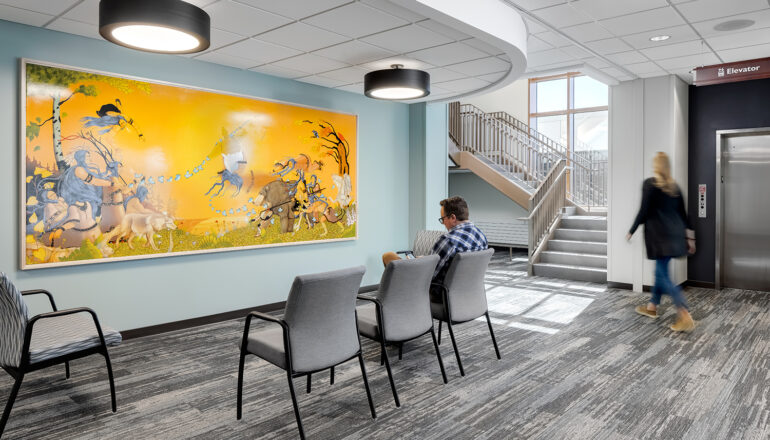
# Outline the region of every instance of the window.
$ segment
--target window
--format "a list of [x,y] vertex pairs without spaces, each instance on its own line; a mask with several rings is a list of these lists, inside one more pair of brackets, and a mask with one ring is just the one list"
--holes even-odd
[[587,76],[575,72],[551,77],[530,79],[530,126],[540,133],[565,146],[569,152],[598,151],[606,151],[608,147],[608,86]]

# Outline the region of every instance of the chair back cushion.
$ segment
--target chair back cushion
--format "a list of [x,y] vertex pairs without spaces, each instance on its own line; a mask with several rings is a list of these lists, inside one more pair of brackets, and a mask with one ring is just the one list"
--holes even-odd
[[436,254],[413,259],[396,260],[389,263],[385,270],[381,279],[378,296],[383,306],[383,322],[381,331],[387,341],[401,341],[411,339],[427,332],[432,326],[429,291],[432,276],[440,258]]
[[444,284],[447,289],[451,317],[453,322],[463,322],[473,320],[487,313],[487,305],[484,281],[486,272],[495,249],[488,249],[483,251],[456,253],[453,258],[445,278]]
[[446,233],[446,231],[430,230],[419,230],[416,235],[412,251],[415,256],[423,256],[431,254],[432,249],[434,245],[439,238]]
[[289,328],[292,362],[292,369],[296,372],[308,372],[327,368],[353,357],[360,349],[360,344],[355,314],[356,298],[365,269],[364,265],[351,268],[324,273],[296,276],[287,300],[285,318]]
[[28,316],[28,309],[19,291],[8,278],[5,273],[0,273],[0,366],[14,367],[18,367],[21,361],[23,344]]

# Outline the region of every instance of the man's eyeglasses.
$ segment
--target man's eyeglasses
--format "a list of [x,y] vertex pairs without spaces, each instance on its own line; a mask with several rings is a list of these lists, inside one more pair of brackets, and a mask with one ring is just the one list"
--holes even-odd
[[443,216],[438,219],[439,223],[443,224],[444,223],[444,219],[445,219],[451,216],[452,214],[444,216]]

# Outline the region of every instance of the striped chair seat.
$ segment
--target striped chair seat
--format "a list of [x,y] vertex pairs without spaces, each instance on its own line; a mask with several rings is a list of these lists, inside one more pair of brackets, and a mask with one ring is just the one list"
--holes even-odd
[[[34,324],[30,347],[30,363],[32,364],[70,353],[98,346],[101,344],[92,316],[87,312],[39,320]],[[118,331],[102,325],[102,329],[106,345],[115,346],[121,344],[122,336]]]

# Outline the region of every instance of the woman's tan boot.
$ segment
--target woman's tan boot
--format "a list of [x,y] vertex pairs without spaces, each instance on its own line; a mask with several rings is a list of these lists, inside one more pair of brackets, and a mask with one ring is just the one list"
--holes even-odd
[[695,329],[695,324],[689,312],[685,311],[678,312],[677,320],[670,326],[671,330],[678,332],[690,332]]

